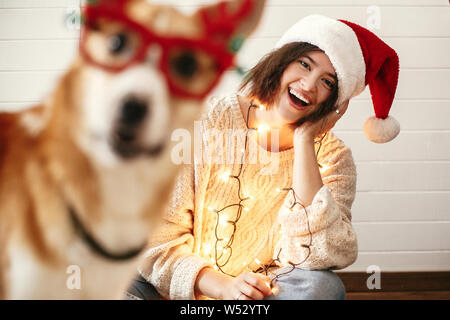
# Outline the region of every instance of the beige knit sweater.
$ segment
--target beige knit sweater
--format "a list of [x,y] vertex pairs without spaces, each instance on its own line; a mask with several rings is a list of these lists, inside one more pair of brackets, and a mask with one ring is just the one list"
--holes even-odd
[[[178,176],[171,201],[159,231],[152,236],[144,262],[139,269],[140,274],[154,285],[161,295],[170,299],[195,299],[194,284],[199,271],[206,266],[214,267],[217,215],[212,209],[218,210],[228,205],[239,202],[237,179],[224,179],[224,173],[238,174],[241,163],[246,126],[236,95],[211,99],[210,106],[202,117],[202,127],[201,134],[203,155],[208,154],[210,158],[197,156],[193,165],[185,165]],[[292,193],[281,189],[291,187],[294,155],[294,148],[276,153],[268,152],[257,144],[250,134],[240,177],[242,195],[252,197],[241,203],[246,207],[237,223],[232,248],[232,256],[223,269],[227,273],[237,275],[245,271],[259,269],[258,261],[262,264],[269,264],[278,254],[282,261],[302,262],[309,251],[301,245],[310,241],[305,211],[298,203],[291,209],[294,199]],[[307,260],[298,267],[304,269],[336,269],[343,268],[353,263],[357,256],[357,239],[351,224],[351,206],[354,200],[356,184],[356,170],[350,149],[330,132],[323,141],[317,161],[322,165],[321,174],[324,185],[316,194],[311,205],[306,208],[312,238],[311,253]],[[230,139],[217,139],[217,132],[229,132],[231,130],[239,135],[241,144]],[[228,238],[232,232],[232,226],[219,224],[219,238]],[[222,211],[227,219],[235,219],[237,210],[235,206]]]

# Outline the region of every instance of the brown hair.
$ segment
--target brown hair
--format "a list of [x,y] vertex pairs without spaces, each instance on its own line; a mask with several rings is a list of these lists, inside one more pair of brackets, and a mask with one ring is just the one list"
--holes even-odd
[[[292,63],[309,52],[322,50],[316,46],[305,42],[294,42],[289,43],[278,49],[271,52],[263,57],[249,72],[244,79],[240,87],[250,98],[255,98],[265,105],[272,106],[279,90],[281,78],[286,68]],[[299,120],[295,125],[300,125],[307,121],[317,121],[334,109],[335,104],[338,96],[338,82],[333,88],[330,95],[325,102],[322,103],[318,110],[307,117]]]

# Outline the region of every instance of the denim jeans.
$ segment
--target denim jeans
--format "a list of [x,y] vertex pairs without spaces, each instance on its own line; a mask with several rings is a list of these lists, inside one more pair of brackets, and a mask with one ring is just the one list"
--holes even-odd
[[[293,269],[292,271],[279,277],[275,283],[278,292],[265,298],[265,300],[345,300],[345,288],[339,277],[331,271],[327,270],[313,270],[315,271],[297,269]],[[158,293],[156,289],[142,277],[139,274],[134,280],[125,295],[125,299],[130,300],[163,300],[162,296]],[[279,269],[274,273],[281,274],[292,269],[288,267]]]

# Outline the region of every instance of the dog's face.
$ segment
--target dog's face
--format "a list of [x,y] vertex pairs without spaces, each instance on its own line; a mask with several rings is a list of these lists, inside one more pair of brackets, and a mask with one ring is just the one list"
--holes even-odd
[[[189,17],[171,7],[151,4],[146,0],[98,0],[89,5],[84,14],[85,24],[80,41],[80,56],[75,66],[75,89],[70,89],[72,121],[67,124],[73,140],[89,162],[90,173],[84,173],[86,180],[97,175],[96,184],[85,198],[86,206],[78,210],[81,220],[90,225],[94,238],[100,239],[106,251],[118,253],[132,251],[144,243],[149,231],[149,225],[154,225],[154,216],[162,212],[177,168],[171,161],[172,131],[179,128],[192,129],[194,120],[200,115],[202,100],[216,85],[227,68],[231,66],[240,44],[256,26],[261,16],[264,0],[235,0],[201,8]],[[76,171],[70,178],[67,174],[65,180],[80,179]],[[99,219],[94,219],[92,212],[99,212]]]
[[[120,275],[135,270],[134,260],[146,242],[149,232],[155,223],[154,217],[164,210],[176,169],[170,158],[170,143],[172,130],[179,128],[191,128],[201,109],[201,100],[215,87],[224,71],[232,65],[233,58],[242,42],[256,26],[262,14],[265,0],[233,0],[201,8],[193,15],[187,16],[168,6],[154,5],[145,0],[90,0],[84,12],[84,25],[80,42],[80,54],[70,69],[61,79],[56,89],[47,102],[20,115],[20,124],[27,130],[20,143],[10,143],[9,148],[15,153],[4,164],[3,174],[9,173],[3,181],[16,181],[18,176],[24,175],[21,184],[4,192],[0,209],[10,212],[23,212],[23,232],[13,233],[18,242],[11,240],[11,281],[14,285],[12,297],[103,297],[113,294],[120,284]],[[81,264],[86,282],[84,293],[69,292],[64,288],[67,264]],[[16,139],[18,135],[9,128],[5,134]],[[32,250],[22,250],[25,242]],[[126,260],[129,270],[123,270]],[[23,272],[23,267],[33,272]]]
[[[190,126],[200,112],[200,101],[216,85],[224,71],[231,66],[235,52],[229,49],[235,32],[244,22],[248,23],[252,16],[252,10],[242,11],[242,3],[252,2],[243,0],[227,3],[229,12],[221,18],[218,5],[202,9],[192,16],[187,16],[168,6],[154,5],[145,0],[98,0],[87,8],[85,15],[86,22],[81,42],[81,51],[87,66],[83,73],[83,100],[81,104],[82,113],[80,119],[83,126],[78,138],[79,145],[98,162],[103,165],[113,166],[119,162],[143,156],[156,157],[167,147],[171,131],[177,128]],[[221,25],[241,12],[245,13],[241,18],[234,21],[234,31]],[[240,37],[244,37],[250,30],[241,31]]]

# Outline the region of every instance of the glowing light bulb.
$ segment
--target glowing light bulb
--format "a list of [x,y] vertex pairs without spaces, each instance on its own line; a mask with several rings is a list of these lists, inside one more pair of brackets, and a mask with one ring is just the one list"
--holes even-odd
[[208,246],[204,248],[204,254],[205,256],[209,256],[211,252],[211,248],[212,247]]
[[227,182],[228,181],[231,174],[231,173],[232,172],[228,171],[226,172],[221,175],[221,179],[225,182]]
[[227,224],[228,220],[228,216],[227,215],[223,215],[219,217],[219,225],[223,226]]
[[328,170],[329,168],[329,166],[322,164],[321,163],[321,167],[319,169],[320,172],[322,173]]
[[248,207],[244,207],[244,210],[248,212],[250,209]]
[[270,130],[270,126],[264,123],[262,123],[258,125],[257,129],[259,133],[265,133]]
[[277,295],[279,292],[279,290],[277,286],[274,286],[272,289],[272,293],[273,295]]
[[276,188],[276,192],[281,192],[281,189],[280,188]]
[[265,105],[261,105],[260,104],[259,109],[262,111],[266,110],[266,106]]
[[252,200],[255,198],[247,192],[244,192],[244,198],[247,198]]
[[257,264],[261,266],[261,261],[259,259],[255,258],[255,260],[254,260]]

